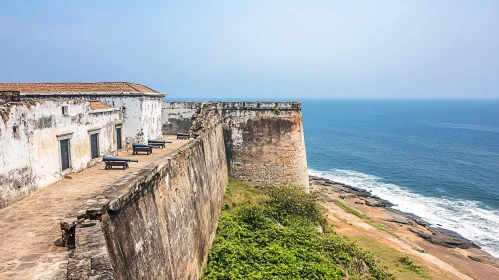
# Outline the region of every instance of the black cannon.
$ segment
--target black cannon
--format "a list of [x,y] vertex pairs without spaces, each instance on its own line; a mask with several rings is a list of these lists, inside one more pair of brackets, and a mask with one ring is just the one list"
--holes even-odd
[[123,167],[124,170],[128,168],[129,168],[128,163],[129,162],[138,162],[138,160],[134,160],[130,159],[119,158],[104,156],[102,160],[106,163],[105,170],[109,169],[113,169],[113,166],[119,166]]
[[136,143],[132,144],[133,151],[133,155],[135,155],[139,153],[140,152],[146,152],[148,154],[152,153],[152,148],[154,147],[150,145],[140,144],[134,144]]
[[156,147],[164,148],[166,143],[172,143],[171,141],[155,140],[148,140],[148,145]]
[[190,138],[190,134],[183,133],[177,132],[177,139],[188,139]]

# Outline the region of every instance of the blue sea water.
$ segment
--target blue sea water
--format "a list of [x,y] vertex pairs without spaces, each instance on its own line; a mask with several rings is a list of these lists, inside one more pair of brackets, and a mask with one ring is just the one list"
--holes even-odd
[[499,100],[302,100],[302,107],[309,173],[369,190],[375,194],[396,204],[395,208],[416,214],[432,223],[455,231],[479,244],[485,250],[499,258]]

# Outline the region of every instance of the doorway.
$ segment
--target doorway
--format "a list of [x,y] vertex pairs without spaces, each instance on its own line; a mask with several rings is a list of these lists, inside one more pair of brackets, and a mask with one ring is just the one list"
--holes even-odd
[[99,133],[95,133],[90,135],[91,149],[91,155],[92,159],[100,157],[99,156],[99,143],[98,139]]
[[66,169],[70,168],[70,157],[69,150],[70,146],[69,139],[63,139],[65,140],[60,140],[61,161],[61,164],[62,170],[66,170]]
[[118,151],[120,149],[122,149],[122,127],[116,127],[116,133],[117,147]]

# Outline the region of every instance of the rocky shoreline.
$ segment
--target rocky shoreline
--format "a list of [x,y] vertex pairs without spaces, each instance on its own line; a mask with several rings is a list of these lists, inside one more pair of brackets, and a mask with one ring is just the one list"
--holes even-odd
[[[324,186],[330,188],[337,193],[340,199],[356,198],[359,200],[354,203],[360,204],[364,204],[368,206],[381,208],[392,217],[383,220],[390,222],[414,226],[408,229],[418,236],[431,243],[449,248],[459,248],[464,249],[475,248],[480,249],[480,247],[472,241],[451,230],[446,229],[439,227],[435,227],[420,217],[411,213],[404,212],[391,208],[394,205],[388,201],[371,194],[369,191],[359,188],[333,181],[325,178],[314,176],[309,176],[310,185],[315,185]],[[479,261],[477,256],[468,256],[474,260]],[[499,266],[499,261],[495,266]]]

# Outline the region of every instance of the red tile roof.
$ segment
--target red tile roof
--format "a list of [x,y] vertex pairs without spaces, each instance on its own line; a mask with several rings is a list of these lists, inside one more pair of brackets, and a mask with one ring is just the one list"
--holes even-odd
[[22,93],[76,93],[81,92],[104,93],[130,92],[153,93],[159,93],[156,91],[140,84],[124,82],[96,82],[92,83],[0,83],[0,91],[19,91]]
[[102,102],[100,101],[90,101],[90,104],[91,110],[96,110],[109,109],[110,107]]

